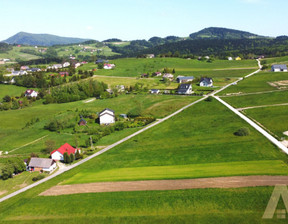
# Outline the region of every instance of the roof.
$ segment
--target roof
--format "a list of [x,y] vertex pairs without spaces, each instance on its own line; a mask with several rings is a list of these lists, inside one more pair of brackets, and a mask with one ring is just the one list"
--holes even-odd
[[113,113],[114,113],[116,112],[108,108],[106,108],[100,112],[99,113],[100,117],[101,115],[101,114],[107,110]]
[[80,122],[79,120],[78,124],[82,122],[85,122],[83,123],[87,124],[87,121],[82,118],[81,120],[80,118]]
[[287,69],[287,65],[283,64],[275,64],[277,65],[272,65],[272,68],[275,69],[281,69],[282,70]]
[[25,94],[31,95],[34,91],[35,92],[33,89],[29,89],[25,91]]
[[189,76],[185,77],[186,76],[182,77],[177,77],[178,80],[183,80],[194,79],[194,76]]
[[178,87],[178,91],[184,91],[188,90],[191,86],[191,84],[180,84],[179,89]]
[[208,84],[212,84],[213,81],[212,78],[203,78],[203,76],[200,80],[200,82],[204,82]]
[[54,160],[46,158],[37,158],[33,157],[33,159],[32,157],[29,163],[29,167],[33,167],[48,168],[54,163]]
[[72,147],[72,146],[67,143],[66,143],[59,148],[58,149],[51,152],[51,155],[55,152],[57,151],[63,155],[64,155],[65,152],[67,152],[69,156],[72,152],[74,154],[76,151],[76,149]]

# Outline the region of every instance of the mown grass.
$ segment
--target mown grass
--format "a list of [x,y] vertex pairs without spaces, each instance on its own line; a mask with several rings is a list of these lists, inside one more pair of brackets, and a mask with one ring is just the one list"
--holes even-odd
[[100,171],[101,172],[82,172],[63,182],[64,185],[68,184],[91,183],[96,182],[119,181],[144,180],[174,179],[202,178],[209,177],[239,175],[288,175],[287,164],[279,160],[265,160],[263,161],[255,161],[235,162],[215,163],[195,164],[171,166],[134,167],[123,168]]
[[0,84],[0,101],[2,101],[2,98],[7,95],[12,96],[19,96],[27,90],[27,88],[23,87],[19,87],[14,85],[10,85]]
[[[53,197],[46,197],[34,195],[30,198],[26,197],[11,204],[3,203],[8,206],[0,208],[0,212],[1,223],[89,223],[193,223],[225,223],[229,224],[234,223],[285,223],[286,219],[282,220],[275,217],[271,220],[263,220],[262,217],[273,190],[273,187],[257,187],[253,188],[227,189],[200,189],[186,190],[164,191],[124,192],[78,194]],[[286,208],[281,200],[277,208],[284,209]]]
[[272,105],[277,104],[288,103],[288,91],[280,91],[276,92],[273,92],[260,94],[236,96],[226,97],[221,98],[231,105],[236,108],[249,107],[267,105]]
[[[148,73],[152,74],[154,72],[158,71],[162,72],[165,67],[172,69],[174,68],[176,72],[175,75],[183,75],[188,76],[192,75],[197,76],[225,77],[241,77],[251,73],[250,71],[257,69],[257,64],[255,60],[236,61],[216,60],[212,63],[203,62],[196,60],[190,60],[175,58],[160,58],[146,59],[127,58],[123,59],[118,59],[109,61],[109,63],[113,63],[116,65],[115,69],[107,70],[103,69],[97,70],[96,75],[114,76],[133,77],[140,77],[141,74],[150,72]],[[97,68],[97,64],[90,63],[78,68],[84,70],[89,70]],[[237,68],[244,68],[242,69]]]
[[259,122],[271,131],[276,134],[279,138],[284,137],[288,137],[282,133],[288,130],[288,123],[286,122],[287,118],[287,116],[288,106],[277,106],[277,107],[257,108],[246,110],[245,109],[245,113]]
[[225,95],[231,93],[240,93],[238,92],[245,93],[250,93],[266,91],[271,91],[276,90],[278,89],[272,86],[267,82],[281,81],[284,80],[288,80],[288,73],[282,72],[276,72],[278,73],[270,72],[261,72],[259,73],[254,75],[250,77],[239,82],[238,83],[237,85],[233,85],[219,93],[219,95]]
[[13,49],[9,51],[4,53],[0,53],[0,58],[6,58],[11,60],[14,61],[17,59],[23,60],[24,61],[36,59],[41,58],[38,56],[34,55],[20,52],[20,50],[27,49],[31,50],[35,50],[35,48],[34,47],[24,46],[19,47],[15,46],[13,46]]

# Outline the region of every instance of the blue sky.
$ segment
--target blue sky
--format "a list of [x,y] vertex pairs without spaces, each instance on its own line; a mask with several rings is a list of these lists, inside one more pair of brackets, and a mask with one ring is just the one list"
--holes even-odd
[[148,39],[154,36],[165,37],[169,35],[174,35],[184,37],[192,33],[211,26],[222,27],[242,30],[262,35],[271,36],[288,35],[288,15],[287,11],[288,7],[288,0],[282,0],[170,0],[111,0],[109,1],[89,0],[0,0],[0,7],[1,11],[0,16],[0,40],[3,40],[21,31],[33,33],[47,33],[62,36],[88,38],[99,40],[101,41],[110,38],[119,38],[123,40],[142,39]]

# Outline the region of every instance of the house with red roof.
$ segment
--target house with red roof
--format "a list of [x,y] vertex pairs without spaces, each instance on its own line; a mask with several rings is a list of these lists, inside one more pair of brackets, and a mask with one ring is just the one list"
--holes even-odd
[[69,143],[66,143],[59,148],[51,152],[51,159],[61,161],[65,160],[64,159],[64,153],[67,152],[69,156],[71,153],[75,155],[75,154],[77,151],[78,150],[80,153],[80,149],[77,149],[68,144]]

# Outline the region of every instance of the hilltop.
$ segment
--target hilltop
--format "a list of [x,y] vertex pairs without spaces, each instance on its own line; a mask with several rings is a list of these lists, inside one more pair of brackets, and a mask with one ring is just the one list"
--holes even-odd
[[10,44],[15,44],[30,45],[49,46],[66,44],[81,43],[90,40],[90,39],[75,38],[69,37],[62,37],[54,35],[48,34],[35,34],[23,32],[19,32],[13,36],[3,41],[4,42]]
[[231,29],[215,27],[210,27],[202,30],[201,31],[190,34],[189,37],[192,39],[250,39],[263,38],[267,38],[267,37],[254,34],[249,32]]

